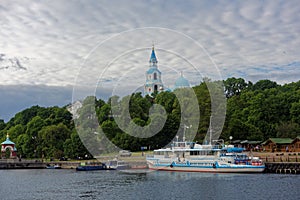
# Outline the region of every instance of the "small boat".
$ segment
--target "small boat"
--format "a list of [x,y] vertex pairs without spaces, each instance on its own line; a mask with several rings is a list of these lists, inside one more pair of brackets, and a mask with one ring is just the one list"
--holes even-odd
[[255,173],[264,172],[265,166],[261,159],[257,157],[249,156],[243,151],[243,148],[238,148],[231,145],[225,146],[202,145],[191,142],[185,142],[187,141],[179,142],[177,141],[172,143],[171,148],[165,148],[154,150],[153,155],[147,156],[146,159],[149,169],[155,170],[170,171],[197,172],[229,173]]
[[90,164],[86,165],[85,163],[80,163],[82,164],[77,167],[76,168],[77,171],[87,171],[102,170],[111,170],[111,169],[107,167],[104,163],[98,164]]
[[108,169],[112,169],[119,170],[129,169],[130,167],[129,163],[127,163],[124,161],[116,159],[112,159],[114,160],[109,160],[106,165]]
[[61,166],[57,164],[53,165],[48,164],[46,167],[48,169],[61,169]]

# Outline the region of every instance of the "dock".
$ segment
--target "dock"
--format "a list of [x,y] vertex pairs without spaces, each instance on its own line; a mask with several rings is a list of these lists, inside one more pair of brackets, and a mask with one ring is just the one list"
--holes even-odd
[[41,169],[46,167],[46,164],[43,162],[36,160],[28,160],[20,161],[16,159],[0,159],[0,169]]
[[266,167],[265,172],[267,173],[271,173],[288,174],[300,174],[300,163],[298,162],[267,162],[265,163]]
[[[32,160],[21,160],[21,161],[17,159],[0,159],[0,170],[3,169],[43,169],[50,165],[58,165],[63,169],[74,169],[83,161],[52,161]],[[100,163],[96,161],[97,162],[94,161],[94,164]]]
[[[43,169],[50,165],[51,166],[57,165],[61,167],[61,169],[74,169],[82,163],[84,163],[92,165],[97,165],[107,161],[103,160],[87,160],[67,161],[51,161],[33,160],[29,160],[21,159],[23,160],[13,159],[0,159],[0,170],[11,169]],[[131,161],[128,158],[126,161],[132,169],[133,168],[137,169],[140,168],[144,168],[147,166],[145,161],[140,161],[135,160]]]
[[257,156],[261,158],[264,162],[266,166],[265,173],[270,173],[289,174],[300,174],[300,153],[298,152],[292,152],[294,153],[288,152],[277,152],[273,153],[254,153],[254,156]]

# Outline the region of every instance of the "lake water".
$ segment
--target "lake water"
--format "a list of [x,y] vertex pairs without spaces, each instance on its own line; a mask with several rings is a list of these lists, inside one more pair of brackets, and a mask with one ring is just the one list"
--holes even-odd
[[41,169],[39,170],[0,170],[0,199],[5,200],[35,200],[82,199],[116,199],[120,200],[135,199],[163,200],[180,199],[223,199],[238,200],[256,199],[272,200],[283,199],[299,199],[300,193],[300,175],[266,174],[221,174],[169,172],[133,173],[127,173],[115,171],[101,171],[77,172],[74,170],[57,170]]

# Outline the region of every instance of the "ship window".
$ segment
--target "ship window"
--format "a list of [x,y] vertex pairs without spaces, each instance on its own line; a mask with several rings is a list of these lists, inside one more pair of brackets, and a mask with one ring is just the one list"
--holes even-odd
[[164,157],[166,158],[170,157],[169,156],[168,152],[164,152]]
[[201,153],[198,151],[192,151],[191,150],[190,155],[199,155]]

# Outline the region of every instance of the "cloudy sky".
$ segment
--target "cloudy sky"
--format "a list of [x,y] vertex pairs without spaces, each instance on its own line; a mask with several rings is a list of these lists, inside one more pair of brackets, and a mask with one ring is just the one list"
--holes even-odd
[[143,0],[139,1],[56,0],[46,1],[12,1],[0,1],[0,118],[8,120],[17,112],[34,105],[48,106],[55,105],[61,106],[72,102],[72,98],[81,96],[85,90],[85,95],[96,91],[99,96],[104,98],[118,92],[129,93],[138,90],[145,80],[144,74],[147,69],[151,49],[154,42],[159,63],[159,67],[163,74],[163,82],[170,88],[182,70],[192,84],[197,84],[205,75],[214,79],[233,77],[240,77],[253,82],[262,79],[269,79],[282,84],[299,80],[300,74],[300,6],[297,0],[283,1],[273,0],[265,1],[261,0],[237,1],[228,0],[176,1]]

